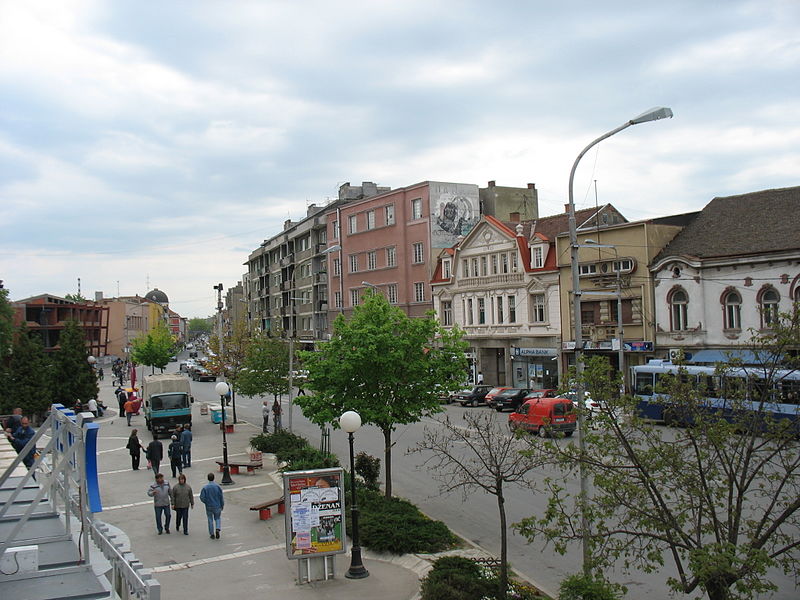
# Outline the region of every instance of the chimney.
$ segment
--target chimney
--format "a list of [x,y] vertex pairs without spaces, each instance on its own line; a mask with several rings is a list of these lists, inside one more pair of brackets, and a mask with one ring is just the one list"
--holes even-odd
[[284,230],[285,231],[292,227],[293,225],[293,223],[291,219],[287,219],[284,223],[283,231]]
[[536,183],[528,183],[527,186],[528,189],[536,189],[535,184]]
[[494,180],[492,180],[488,182],[487,187],[491,188],[495,187],[496,183],[496,181]]
[[520,222],[520,213],[518,212],[512,212],[509,214],[509,218],[511,222],[518,223]]

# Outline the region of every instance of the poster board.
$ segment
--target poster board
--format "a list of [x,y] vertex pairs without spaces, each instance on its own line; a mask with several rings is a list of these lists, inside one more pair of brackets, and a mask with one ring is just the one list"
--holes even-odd
[[340,467],[314,470],[286,472],[283,474],[285,513],[286,550],[288,559],[298,559],[345,553],[345,517],[343,471]]

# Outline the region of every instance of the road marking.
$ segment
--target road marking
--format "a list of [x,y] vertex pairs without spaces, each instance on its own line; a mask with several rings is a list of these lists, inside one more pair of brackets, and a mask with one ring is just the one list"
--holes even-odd
[[[225,496],[229,493],[275,485],[275,482],[265,482],[267,483],[262,483],[244,486],[232,489],[228,488],[225,489]],[[120,509],[148,505],[152,504],[151,500],[139,502],[103,507],[103,511],[115,510]],[[199,493],[193,495],[199,498]]]
[[226,560],[242,558],[261,553],[284,549],[284,545],[277,544],[271,546],[263,547],[202,559],[171,565],[160,566],[151,568],[152,573],[160,573],[164,572],[177,571],[222,561]]
[[[99,475],[116,474],[130,471],[133,469],[128,468],[122,469],[100,472],[97,474]],[[192,463],[197,463],[207,461],[217,460],[221,460],[222,457],[207,457],[209,458],[196,459],[192,459]],[[99,454],[105,452],[113,452],[111,450],[97,452]],[[169,464],[167,461],[165,464]],[[141,470],[146,470],[145,468]]]

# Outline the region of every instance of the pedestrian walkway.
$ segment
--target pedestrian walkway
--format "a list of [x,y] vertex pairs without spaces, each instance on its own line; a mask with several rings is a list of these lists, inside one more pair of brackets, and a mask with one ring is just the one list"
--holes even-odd
[[[158,535],[155,524],[153,502],[145,493],[154,476],[143,459],[140,470],[132,471],[126,444],[132,428],[138,428],[141,442],[146,445],[151,438],[145,427],[144,416],[134,417],[130,428],[118,415],[110,378],[100,383],[101,397],[110,410],[97,422],[101,424],[98,451],[100,486],[104,510],[97,517],[123,531],[129,537],[131,550],[161,583],[162,597],[172,600],[194,600],[198,598],[226,596],[234,597],[264,593],[268,597],[296,600],[324,597],[330,599],[359,597],[386,600],[410,600],[418,593],[419,574],[428,564],[410,557],[376,557],[366,552],[364,562],[371,576],[361,580],[345,579],[344,574],[349,566],[349,555],[337,555],[334,580],[297,585],[298,564],[286,557],[283,515],[274,514],[271,520],[260,521],[257,512],[248,510],[251,506],[281,494],[281,479],[271,455],[264,455],[264,468],[254,473],[233,475],[234,485],[224,487],[225,508],[222,514],[222,531],[220,540],[209,539],[204,507],[198,497],[208,472],[215,472],[222,453],[222,441],[219,426],[211,423],[210,416],[202,416],[196,404],[193,413],[192,467],[184,470],[195,496],[195,509],[190,511],[188,537],[174,530],[174,512],[170,535]],[[260,432],[260,427],[240,422],[227,437],[230,460],[247,456],[250,438]],[[172,486],[178,481],[169,476],[169,464],[162,462],[161,469]]]

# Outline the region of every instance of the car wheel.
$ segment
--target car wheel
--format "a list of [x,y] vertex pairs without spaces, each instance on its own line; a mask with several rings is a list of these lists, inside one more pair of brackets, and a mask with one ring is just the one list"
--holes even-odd
[[465,402],[460,402],[460,403],[462,407],[466,407],[467,403]]
[[498,406],[494,409],[498,412],[502,412],[502,407]]
[[546,427],[544,426],[540,426],[538,430],[538,434],[540,438],[545,438],[549,437],[549,435]]
[[513,421],[509,421],[508,423],[508,427],[511,433],[515,433],[516,432],[516,428]]
[[564,432],[565,437],[571,437],[573,435],[573,431],[571,430]]
[[477,407],[479,403],[476,397],[472,401],[472,407]]

